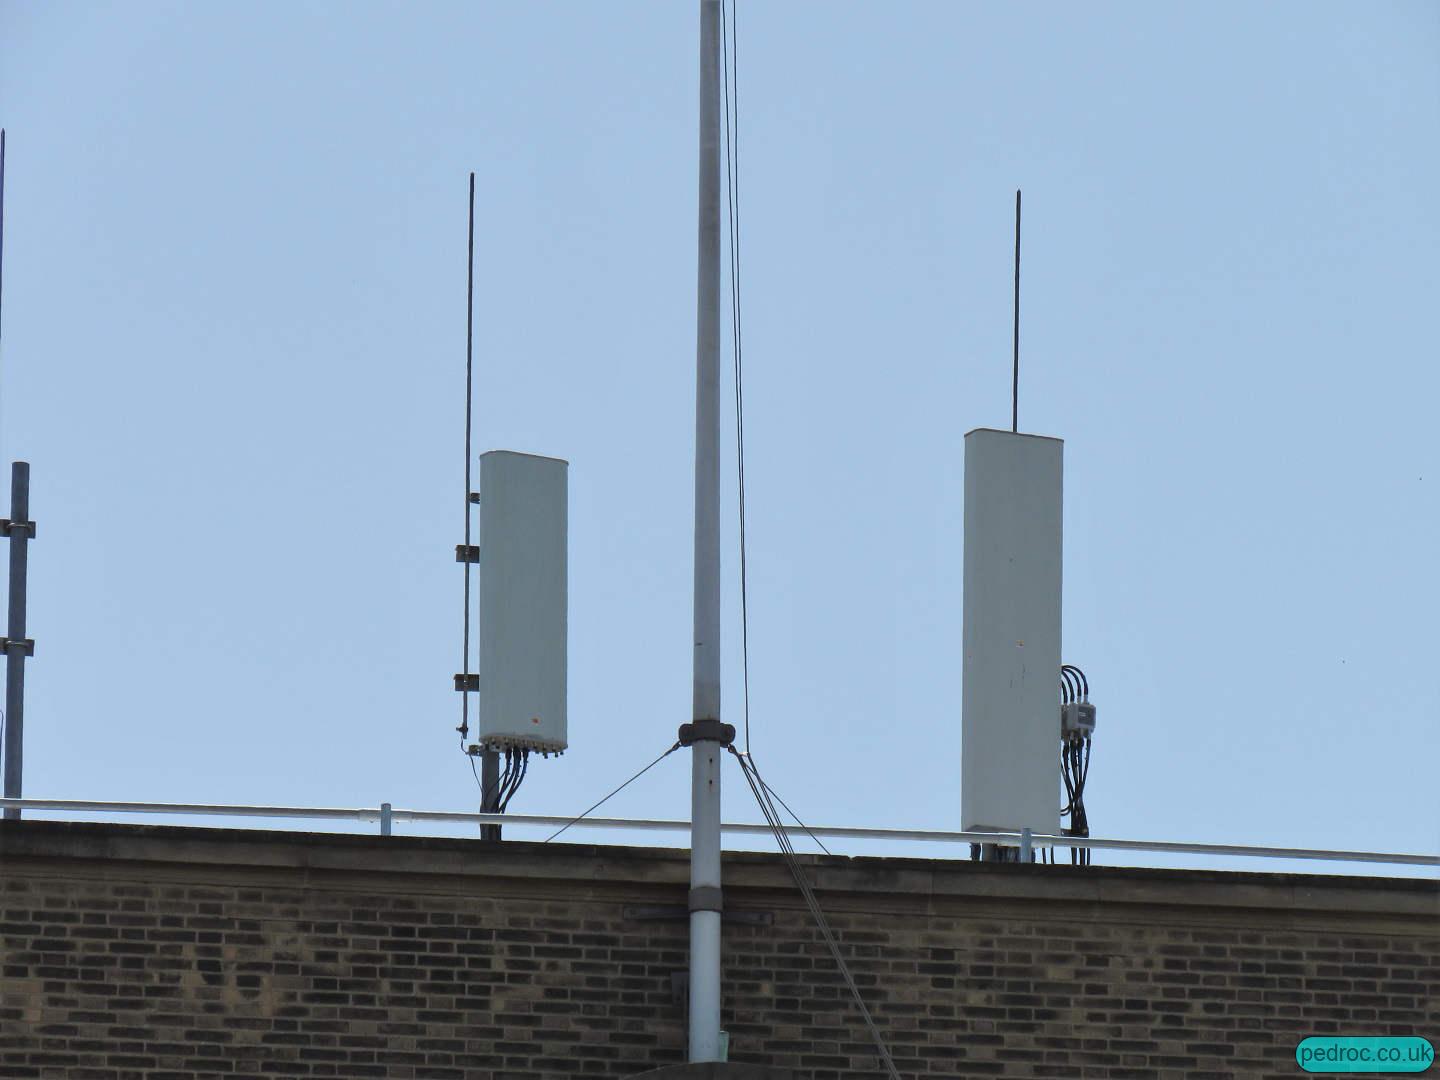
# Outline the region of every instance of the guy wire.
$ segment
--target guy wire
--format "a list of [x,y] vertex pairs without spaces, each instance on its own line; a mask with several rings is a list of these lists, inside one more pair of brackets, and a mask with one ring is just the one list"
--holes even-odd
[[743,693],[745,749],[750,750],[750,715],[748,661],[748,600],[743,395],[743,350],[741,324],[740,279],[740,244],[738,170],[738,61],[737,13],[734,0],[729,3],[730,13],[727,19],[727,4],[722,0],[721,7],[723,61],[722,66],[726,132],[726,169],[729,228],[729,245],[736,422],[736,440],[740,562]]

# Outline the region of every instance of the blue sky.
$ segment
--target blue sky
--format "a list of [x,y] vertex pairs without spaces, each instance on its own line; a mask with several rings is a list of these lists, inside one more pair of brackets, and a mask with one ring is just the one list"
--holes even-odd
[[[739,70],[753,751],[777,790],[811,822],[951,828],[958,826],[963,432],[1008,423],[1013,191],[1025,189],[1021,428],[1066,439],[1064,658],[1088,671],[1100,713],[1087,803],[1096,835],[1434,852],[1440,845],[1434,764],[1440,741],[1436,295],[1440,295],[1440,8],[1428,3],[1216,5],[741,4]],[[476,447],[535,451],[571,461],[570,753],[533,767],[512,811],[576,813],[665,748],[689,713],[697,18],[692,4],[0,4],[0,122],[8,131],[0,455],[32,461],[34,493],[26,789],[33,796],[471,809],[477,792],[457,745],[460,594],[466,182],[477,171]],[[605,808],[615,815],[685,817],[689,765],[677,754]],[[726,718],[739,717],[739,636],[732,483],[727,492]],[[726,818],[756,818],[738,774],[729,773]]]

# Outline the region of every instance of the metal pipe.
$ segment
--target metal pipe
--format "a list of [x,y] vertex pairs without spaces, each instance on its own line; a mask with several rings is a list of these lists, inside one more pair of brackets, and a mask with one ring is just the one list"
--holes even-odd
[[[60,812],[211,816],[267,817],[297,819],[379,821],[380,808],[346,808],[271,806],[231,804],[154,803],[148,802],[26,798],[0,798],[0,807]],[[484,815],[442,812],[439,818],[429,818],[427,811],[393,811],[394,820],[462,820],[467,822],[480,820]]]
[[720,83],[721,15],[719,0],[701,0],[700,35],[696,394],[693,670],[692,719],[697,722],[697,737],[692,746],[692,798],[689,991],[689,1061],[697,1063],[720,1061],[721,743],[712,733],[721,721],[720,658],[720,313]]
[[720,775],[721,743],[715,740],[699,740],[693,746],[690,905],[691,952],[689,974],[690,1058],[691,1062],[721,1061],[720,1032],[721,994],[721,866]]
[[[1359,851],[1344,849],[1320,849],[1103,838],[1031,833],[1032,844],[1126,851],[1440,867],[1440,854]],[[137,802],[28,798],[0,799],[0,808],[22,808],[36,811],[338,820],[378,822],[382,809]],[[507,824],[552,829],[563,824],[578,828],[666,832],[689,832],[691,821],[672,819],[586,817],[576,822],[573,816],[498,814],[394,808],[391,812],[393,822],[423,822],[457,824]],[[1017,833],[821,826],[785,826],[786,833],[801,840],[808,835],[824,838],[962,844],[989,842],[1019,845],[1023,834]],[[768,825],[751,823],[721,823],[721,832],[735,835],[772,836]]]
[[[500,775],[499,750],[490,748],[482,750],[481,786],[482,790],[481,813],[494,814],[498,807],[498,791]],[[481,825],[481,839],[496,841],[501,840],[501,825]]]
[[392,835],[392,826],[393,818],[392,807],[390,803],[386,802],[381,804],[380,811],[380,832],[382,836],[388,836]]
[[720,428],[720,230],[719,71],[720,21],[719,0],[701,0],[701,55],[697,334],[694,575],[694,651],[692,720],[721,719],[720,664],[720,467],[719,456]]
[[[23,793],[23,739],[25,658],[34,645],[26,639],[26,598],[29,541],[34,525],[29,519],[29,463],[18,461],[12,464],[11,513],[5,527],[10,539],[8,624],[4,647],[6,655],[6,703],[5,708],[3,794],[8,799],[19,799]],[[6,819],[20,819],[21,809],[7,806],[4,813]]]

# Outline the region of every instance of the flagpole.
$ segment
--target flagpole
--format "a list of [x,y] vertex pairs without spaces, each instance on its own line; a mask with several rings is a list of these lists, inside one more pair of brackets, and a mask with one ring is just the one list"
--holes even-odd
[[698,203],[697,350],[695,478],[693,723],[681,727],[681,741],[692,747],[692,773],[689,1010],[689,1061],[720,1061],[720,1006],[721,874],[720,860],[721,756],[735,735],[733,727],[721,723],[720,660],[720,386],[720,69],[721,19],[719,0],[700,0],[699,198]]

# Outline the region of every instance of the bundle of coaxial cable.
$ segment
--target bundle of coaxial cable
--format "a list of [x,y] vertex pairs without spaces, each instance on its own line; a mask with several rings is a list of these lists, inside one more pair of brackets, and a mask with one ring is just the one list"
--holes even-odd
[[[1061,766],[1067,801],[1061,812],[1061,818],[1069,817],[1069,825],[1061,830],[1067,836],[1088,838],[1090,834],[1084,802],[1084,791],[1089,768],[1095,708],[1089,702],[1088,680],[1082,671],[1073,665],[1063,665],[1061,671],[1061,705],[1062,721]],[[1071,863],[1078,865],[1089,865],[1091,860],[1088,847],[1071,848]]]
[[494,792],[482,792],[482,807],[491,806],[494,813],[505,813],[511,799],[518,790],[528,770],[530,749],[512,748],[505,748],[505,758],[504,767]]

